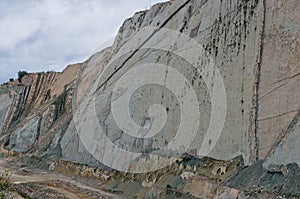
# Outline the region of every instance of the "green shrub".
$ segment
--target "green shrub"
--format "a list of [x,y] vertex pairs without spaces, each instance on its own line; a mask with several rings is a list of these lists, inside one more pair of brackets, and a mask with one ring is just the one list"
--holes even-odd
[[21,81],[22,77],[23,77],[29,73],[26,71],[19,71],[18,74],[18,80],[21,84]]

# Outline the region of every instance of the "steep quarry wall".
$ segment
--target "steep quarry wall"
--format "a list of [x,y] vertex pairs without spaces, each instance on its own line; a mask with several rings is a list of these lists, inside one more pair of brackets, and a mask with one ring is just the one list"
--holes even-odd
[[[83,63],[69,66],[61,73],[38,73],[25,76],[19,86],[2,86],[0,94],[0,114],[1,142],[3,147],[27,154],[33,154],[42,158],[52,156],[77,163],[87,164],[93,166],[107,166],[116,169],[137,171],[139,166],[151,171],[162,162],[175,161],[165,154],[177,156],[183,152],[199,157],[206,156],[222,160],[229,160],[242,155],[246,164],[252,164],[261,159],[266,160],[265,167],[271,164],[285,164],[300,161],[297,142],[299,135],[299,81],[299,23],[299,1],[229,0],[189,0],[185,1],[175,0],[155,5],[149,10],[136,13],[133,17],[126,20],[120,29],[113,45],[94,55]],[[185,91],[193,90],[198,103],[196,107],[186,109],[190,115],[196,109],[201,117],[193,117],[189,120],[198,119],[199,128],[193,134],[184,136],[181,140],[191,140],[181,151],[168,146],[180,127],[182,115],[180,102],[185,100],[186,94],[175,95],[170,88],[163,87],[168,84],[175,85]],[[165,85],[143,85],[132,94],[129,104],[117,107],[118,114],[114,115],[111,106],[130,90],[126,83],[138,84],[140,77],[150,78],[154,76],[165,78]],[[154,104],[160,104],[159,112],[155,117],[165,120],[165,125],[161,127],[160,132],[142,139],[136,138],[150,124],[154,124],[150,107]],[[133,154],[155,152],[151,156],[138,155],[131,158],[134,164],[128,165],[124,157],[124,167],[119,167],[118,162],[127,151]],[[124,125],[132,120],[141,128],[127,133],[118,122],[118,118]],[[182,86],[171,74],[175,71],[183,76],[188,83]],[[207,132],[215,133],[220,128],[220,134],[216,139],[207,138]],[[130,71],[148,64],[143,69],[130,75]],[[131,119],[124,115],[124,106],[129,109]],[[216,98],[211,97],[214,92],[221,95]],[[155,71],[151,72],[152,63],[156,66]],[[163,158],[158,158],[156,152],[163,154]],[[105,148],[112,143],[115,149]],[[224,86],[226,95],[220,94]],[[221,78],[221,84],[216,83],[216,79]],[[95,140],[101,144],[97,145],[91,144]],[[187,126],[186,129],[193,131],[193,127]],[[196,45],[188,46],[192,40]],[[223,114],[224,120],[218,122]],[[217,115],[211,110],[218,110]],[[118,149],[122,149],[122,153],[118,153]]]
[[15,83],[19,86],[15,86],[15,84],[2,86],[1,91],[1,111],[7,110],[1,116],[1,137],[2,147],[4,147],[19,152],[31,154],[35,152],[38,153],[40,149],[44,152],[52,141],[52,140],[56,132],[67,126],[71,119],[72,105],[72,92],[79,67],[79,65],[73,65],[66,68],[62,73],[48,72],[30,74],[22,78],[21,83]]
[[[177,31],[187,36],[200,44],[212,57],[221,75],[226,91],[226,102],[227,106],[226,117],[221,135],[208,156],[218,159],[232,159],[237,156],[243,155],[247,163],[255,162],[257,150],[255,133],[257,85],[261,55],[261,42],[264,24],[264,6],[262,1],[174,1],[170,3],[158,4],[148,11],[138,13],[131,18],[125,21],[118,34],[114,45],[108,50],[112,55],[111,60],[118,59],[117,66],[105,61],[112,65],[102,73],[103,64],[98,65],[98,74],[95,69],[88,75],[79,77],[79,90],[86,81],[90,81],[92,73],[94,77],[94,84],[88,87],[100,87],[96,98],[102,98],[97,107],[99,120],[105,120],[105,128],[109,129],[110,139],[116,145],[127,150],[131,148],[142,148],[151,143],[150,150],[164,145],[160,141],[169,142],[173,135],[169,132],[177,131],[179,120],[178,109],[180,110],[178,103],[166,89],[155,87],[156,93],[151,93],[151,88],[144,88],[135,94],[156,103],[161,104],[170,110],[168,115],[171,119],[167,122],[163,133],[153,138],[159,142],[149,140],[137,147],[133,146],[135,141],[125,135],[115,122],[112,113],[104,111],[110,108],[105,102],[110,98],[110,93],[114,92],[114,87],[120,78],[131,69],[137,66],[149,63],[161,64],[171,66],[185,76],[192,85],[198,96],[201,119],[196,136],[188,151],[196,155],[201,155],[200,149],[209,128],[212,105],[208,88],[203,76],[194,69],[200,69],[204,66],[192,67],[180,57],[176,56],[176,52],[182,51],[180,41],[167,44],[169,47],[158,49],[162,42],[157,35],[162,36],[160,32],[164,32],[165,29]],[[133,110],[132,115],[136,114],[136,122],[141,124],[142,113],[147,111],[149,104],[145,104],[129,107]],[[158,27],[157,32],[145,34],[145,38],[141,38],[139,43],[134,43],[136,36],[144,27]],[[87,123],[83,122],[88,120],[78,121],[79,134],[88,135],[85,131]],[[142,48],[137,52],[127,54],[128,44],[132,45],[132,51],[137,48]],[[200,53],[192,52],[198,61],[203,61]],[[90,125],[90,132],[97,132],[97,125]],[[79,118],[88,117],[88,112],[82,107],[83,114]],[[136,96],[136,100],[132,99],[131,104],[139,104],[140,99]],[[87,63],[85,71],[90,71],[91,64]],[[87,107],[90,102],[85,102],[82,106]],[[158,72],[157,76],[162,72],[167,74],[168,70]],[[216,77],[207,75],[207,79]],[[203,144],[209,146],[211,141]],[[130,75],[127,80],[134,79]],[[86,95],[92,95],[94,91],[92,91]],[[100,147],[99,151],[106,150]],[[166,40],[169,35],[164,35]],[[114,159],[118,159],[117,155]]]
[[[300,49],[299,37],[300,31],[300,1],[265,1],[266,9],[265,30],[262,57],[259,86],[258,101],[259,106],[258,113],[258,124],[257,128],[258,148],[258,153],[259,159],[263,159],[273,152],[274,150],[286,135],[289,134],[291,128],[295,128],[297,125],[296,119],[299,118],[300,98],[299,85],[300,87],[300,66],[299,68],[300,59],[299,55]],[[292,159],[299,161],[299,158],[293,158]],[[295,145],[295,150],[300,150]],[[286,156],[291,155],[286,151]]]

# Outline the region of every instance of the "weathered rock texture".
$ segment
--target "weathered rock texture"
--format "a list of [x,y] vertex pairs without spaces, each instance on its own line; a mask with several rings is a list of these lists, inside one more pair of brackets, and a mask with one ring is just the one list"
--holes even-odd
[[290,132],[289,129],[296,125],[295,119],[299,117],[300,99],[299,85],[300,81],[300,66],[299,68],[300,59],[299,55],[300,49],[300,14],[300,1],[266,1],[265,28],[262,49],[262,60],[260,72],[260,77],[258,95],[258,124],[257,128],[258,148],[258,153],[259,159],[264,159],[273,151],[286,135]]
[[1,89],[1,107],[1,111],[7,110],[1,115],[1,132],[2,146],[19,152],[32,154],[33,152],[43,156],[52,142],[55,142],[55,134],[66,129],[72,117],[72,94],[74,89],[75,81],[79,67],[79,65],[73,65],[68,67],[61,73],[56,73],[52,72],[31,74],[22,78],[22,83],[17,86],[4,85]]
[[[227,185],[241,188],[237,183],[265,183],[261,181],[241,181],[240,178],[247,178],[249,173],[270,178],[265,172],[273,172],[271,168],[294,163],[300,165],[299,125],[300,111],[300,57],[299,33],[300,19],[300,2],[296,0],[280,0],[276,1],[258,0],[174,0],[156,5],[149,10],[136,13],[133,17],[126,20],[120,29],[113,45],[95,54],[85,62],[69,66],[61,73],[50,72],[30,74],[24,77],[19,85],[2,85],[0,92],[0,122],[2,147],[19,152],[45,158],[55,156],[60,159],[105,168],[89,151],[79,138],[78,131],[88,136],[90,132],[97,131],[98,126],[92,125],[86,126],[89,101],[87,97],[95,94],[98,107],[96,114],[109,139],[117,146],[125,150],[140,151],[145,148],[150,151],[155,150],[170,140],[178,127],[180,114],[178,102],[169,91],[160,87],[144,87],[136,92],[131,102],[132,116],[137,123],[147,124],[148,110],[151,104],[160,104],[168,110],[168,119],[162,133],[152,139],[141,142],[127,135],[115,123],[110,107],[114,92],[114,86],[123,75],[135,66],[152,62],[174,67],[178,71],[190,82],[198,97],[201,117],[196,137],[187,152],[197,156],[209,126],[212,106],[208,86],[201,74],[191,68],[185,60],[168,52],[176,52],[176,45],[166,46],[164,51],[156,49],[141,49],[146,45],[158,46],[168,38],[156,37],[163,28],[180,32],[198,42],[213,59],[223,79],[226,91],[226,117],[221,136],[212,150],[207,156],[221,160],[231,160],[241,155],[246,165],[257,164],[265,166],[256,174],[256,166],[250,167],[244,173],[240,173]],[[214,196],[223,197],[242,197],[237,189],[219,188],[199,179],[198,186],[209,186],[208,193],[216,189],[221,190]],[[144,28],[150,26],[158,29],[146,36],[139,44],[133,42],[131,51],[123,55],[126,45],[131,44],[132,38]],[[194,196],[207,197],[194,188],[195,184],[183,188],[187,192],[194,192]],[[72,121],[73,113],[82,107],[82,122]],[[288,192],[291,196],[299,194],[299,184],[295,191],[291,188],[277,192],[278,194]],[[194,51],[193,55],[200,63],[204,59]],[[152,165],[159,164],[160,159],[150,159]],[[108,63],[115,58],[119,60],[105,69]],[[133,167],[138,167],[140,160],[136,160]],[[119,157],[111,157],[113,161],[118,161]],[[215,75],[205,77],[214,79]],[[133,82],[135,77],[131,76]],[[294,169],[296,173],[300,170]]]

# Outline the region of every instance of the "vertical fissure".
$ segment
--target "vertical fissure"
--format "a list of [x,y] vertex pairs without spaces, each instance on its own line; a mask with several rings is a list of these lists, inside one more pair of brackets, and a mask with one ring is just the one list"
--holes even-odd
[[255,121],[254,136],[253,140],[254,144],[254,150],[252,154],[252,160],[255,162],[259,160],[259,148],[258,131],[258,124],[259,104],[259,88],[261,75],[261,71],[263,58],[263,54],[265,35],[265,31],[266,11],[266,0],[262,0],[262,22],[260,42],[260,49],[259,53],[258,62],[256,70],[255,91],[255,95],[256,93],[255,100]]
[[[182,4],[176,11],[169,16],[158,28],[135,50],[132,53],[121,65],[121,66],[116,69],[102,84],[98,87],[94,93],[94,94],[102,88],[117,72],[121,70],[130,59],[146,44],[153,36],[167,24],[173,17],[189,3],[193,0],[188,0]],[[207,1],[208,0],[205,0],[204,3]]]

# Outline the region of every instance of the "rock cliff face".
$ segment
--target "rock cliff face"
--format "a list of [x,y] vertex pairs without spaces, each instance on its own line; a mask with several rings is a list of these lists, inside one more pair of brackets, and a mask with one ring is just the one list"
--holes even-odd
[[50,144],[56,133],[57,134],[65,128],[67,127],[72,117],[72,95],[74,88],[74,84],[79,69],[79,65],[68,66],[62,73],[57,73],[53,72],[30,74],[22,78],[22,83],[17,85],[18,86],[5,85],[1,87],[1,112],[3,113],[1,116],[1,127],[2,143],[3,147],[24,153],[36,153],[41,147],[45,147],[46,142]]
[[[239,156],[243,158],[243,164],[252,166],[238,173],[221,188],[193,174],[183,190],[197,197],[209,198],[207,196],[244,198],[247,194],[238,190],[255,191],[251,186],[256,182],[268,190],[266,179],[272,172],[286,174],[280,170],[275,172],[273,168],[289,165],[287,170],[299,173],[300,159],[299,121],[300,117],[300,44],[300,2],[284,0],[273,1],[259,0],[175,0],[155,5],[149,10],[136,13],[133,17],[126,20],[120,29],[113,45],[95,54],[83,63],[68,66],[62,73],[53,72],[30,74],[22,78],[21,84],[2,85],[0,91],[0,114],[1,144],[3,148],[41,159],[55,158],[105,169],[112,169],[140,173],[157,170],[175,162],[183,154],[189,154],[195,158],[208,157],[229,162]],[[177,138],[181,140],[192,140],[185,145],[179,146],[170,146],[177,130],[194,119],[199,124],[196,130],[189,125],[183,127],[191,133]],[[276,194],[300,195],[298,180],[289,174],[281,179],[294,179],[295,188],[278,190]],[[195,94],[200,117],[192,117],[196,107],[189,107],[194,101],[184,104],[190,88]],[[118,104],[119,99],[131,92],[129,84],[142,85],[134,91],[128,100]],[[158,126],[154,118],[165,121],[158,134],[152,133],[151,128]],[[248,174],[259,175],[252,181],[246,183],[245,188],[239,185]],[[188,83],[182,87],[172,72],[181,74]],[[195,187],[204,185],[211,188],[200,192]],[[150,81],[151,77],[161,77],[165,80],[160,84],[160,80]],[[158,112],[151,112],[153,104],[159,104]],[[133,120],[140,128],[128,128]],[[192,115],[185,124],[185,115]],[[128,163],[127,150],[132,157]],[[186,105],[188,112],[181,111]],[[146,79],[150,86],[142,83]],[[174,91],[180,87],[179,95]],[[197,44],[190,45],[190,40]],[[218,193],[212,194],[218,188]]]

